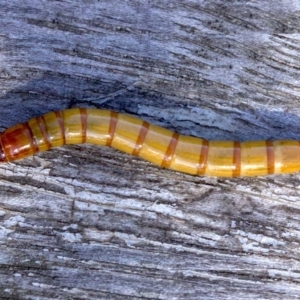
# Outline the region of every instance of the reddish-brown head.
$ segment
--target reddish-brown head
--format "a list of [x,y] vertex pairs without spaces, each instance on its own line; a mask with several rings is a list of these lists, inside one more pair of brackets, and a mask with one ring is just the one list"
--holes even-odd
[[35,148],[32,141],[32,136],[28,128],[28,124],[26,123],[24,124],[18,124],[10,128],[5,130],[0,136],[1,153],[0,154],[0,161],[12,161],[24,158],[34,154],[36,149]]

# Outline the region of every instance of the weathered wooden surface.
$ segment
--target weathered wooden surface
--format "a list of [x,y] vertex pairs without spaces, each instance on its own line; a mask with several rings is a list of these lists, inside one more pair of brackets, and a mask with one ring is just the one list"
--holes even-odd
[[[16,163],[3,164],[0,168],[0,299],[296,299],[300,297],[299,277],[300,259],[300,174],[252,178],[226,179],[195,177],[161,169],[146,162],[111,149],[85,145],[59,148]],[[253,139],[300,138],[300,72],[300,21],[298,1],[112,1],[2,1],[0,7],[0,125],[1,129],[48,111],[76,106],[106,108],[135,115],[178,132],[211,139]]]

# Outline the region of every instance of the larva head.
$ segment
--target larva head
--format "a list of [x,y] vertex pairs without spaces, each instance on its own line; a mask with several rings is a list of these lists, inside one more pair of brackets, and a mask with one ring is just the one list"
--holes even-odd
[[18,124],[4,131],[0,136],[0,162],[8,161],[12,161],[24,158],[33,154],[34,154],[35,150],[32,146],[31,136],[28,132],[26,124]]

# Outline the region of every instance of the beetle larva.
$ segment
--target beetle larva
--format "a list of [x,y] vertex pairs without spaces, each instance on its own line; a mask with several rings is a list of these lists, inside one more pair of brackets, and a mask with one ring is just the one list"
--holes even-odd
[[271,174],[296,172],[300,170],[300,142],[291,140],[263,141],[248,141],[244,142],[230,141],[209,141],[204,139],[182,135],[144,121],[135,117],[106,110],[78,108],[48,113],[42,116],[30,119],[28,122],[16,125],[4,131],[0,136],[1,147],[0,152],[0,161],[5,162],[21,159],[32,155],[40,151],[45,151],[53,147],[57,147],[66,144],[73,144],[86,143],[109,146],[130,154],[141,157],[164,168],[168,168],[182,172],[197,175],[230,177],[243,176],[254,176]]

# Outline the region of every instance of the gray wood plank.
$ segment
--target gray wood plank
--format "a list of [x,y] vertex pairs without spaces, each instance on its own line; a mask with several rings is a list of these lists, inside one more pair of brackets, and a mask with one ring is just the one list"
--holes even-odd
[[[300,174],[234,179],[196,177],[162,169],[142,160],[109,148],[86,145],[77,145],[58,148],[21,161],[0,165],[0,299],[289,299],[300,298],[299,281],[299,208]],[[0,130],[49,111],[81,106],[112,109],[134,115],[183,134],[213,139],[239,140],[264,139],[300,139],[299,68],[300,17],[298,1],[117,1],[113,0],[95,1],[0,1]]]

